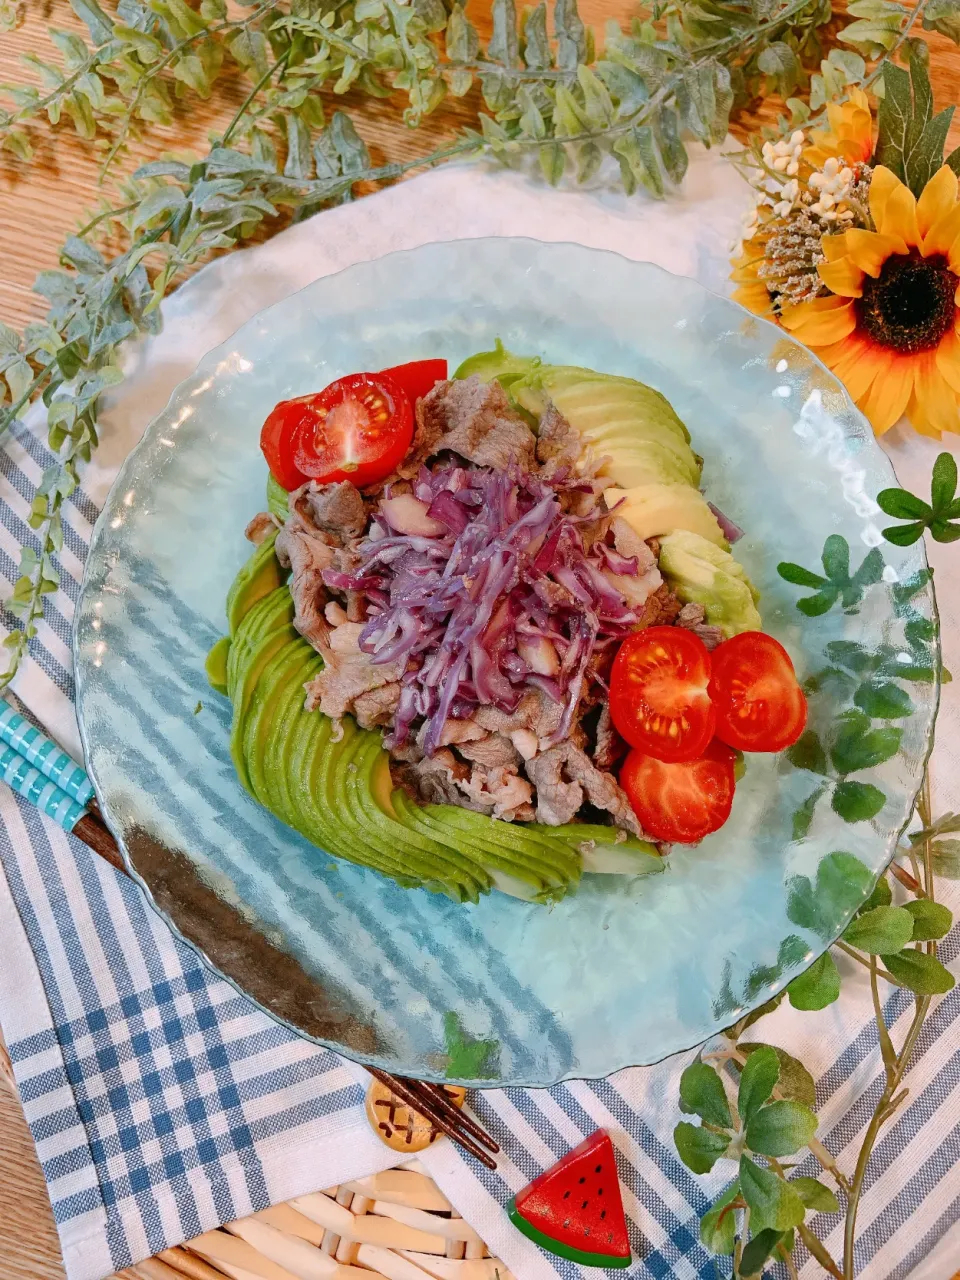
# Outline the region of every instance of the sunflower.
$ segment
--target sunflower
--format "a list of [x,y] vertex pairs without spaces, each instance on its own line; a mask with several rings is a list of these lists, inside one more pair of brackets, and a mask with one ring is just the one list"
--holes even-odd
[[874,151],[872,118],[866,94],[860,88],[852,88],[847,102],[841,105],[832,104],[827,107],[829,129],[810,133],[814,144],[803,150],[803,159],[814,169],[822,169],[829,158],[851,165],[867,163]]
[[960,392],[960,310],[960,206],[957,176],[945,165],[927,184],[919,199],[886,167],[877,166],[870,182],[869,205],[876,231],[854,228],[820,241],[825,258],[816,269],[830,293],[783,309],[780,322],[836,373],[880,435],[906,414],[918,431],[938,438],[942,431],[960,431],[957,396]]

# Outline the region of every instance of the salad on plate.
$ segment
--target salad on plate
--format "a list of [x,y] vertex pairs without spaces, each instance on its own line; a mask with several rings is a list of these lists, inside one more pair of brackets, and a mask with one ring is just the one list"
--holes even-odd
[[762,629],[756,592],[731,549],[742,533],[701,491],[702,464],[684,424],[661,393],[637,380],[512,354],[498,342],[495,350],[471,356],[449,377],[444,359],[340,377],[323,391],[278,403],[262,427],[261,446],[270,471],[266,507],[245,530],[255,549],[229,590],[228,630],[207,659],[211,683],[232,701],[231,754],[240,779],[254,798],[320,848],[396,879],[468,902],[493,889],[530,901],[551,902],[574,890],[583,874],[636,875],[659,869],[670,844],[695,844],[728,821],[745,753],[782,751],[798,739],[806,723],[806,702],[787,652]]

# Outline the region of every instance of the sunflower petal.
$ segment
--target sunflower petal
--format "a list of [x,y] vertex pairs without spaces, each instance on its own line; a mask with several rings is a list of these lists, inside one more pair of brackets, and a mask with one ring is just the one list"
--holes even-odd
[[958,395],[960,395],[960,339],[955,330],[951,330],[940,343],[935,354],[936,365],[941,374]]
[[874,169],[870,184],[869,197],[869,206],[875,225],[879,228],[886,203],[892,193],[902,185],[899,180],[889,169],[881,165]]
[[914,396],[917,406],[917,419],[910,419],[915,428],[925,434],[939,436],[943,431],[952,432],[960,431],[957,394],[942,374],[935,357],[940,353],[927,352],[917,364]]
[[947,254],[960,231],[960,205],[956,205],[947,213],[939,217],[925,235],[922,246],[922,254],[927,257],[937,254]]
[[[849,336],[856,327],[856,316],[853,301],[841,298],[830,298],[800,305],[793,309],[789,329],[805,345],[815,348],[831,345]],[[817,308],[815,303],[823,301],[842,304],[828,308]]]
[[897,236],[909,247],[919,246],[921,242],[917,218],[917,201],[912,192],[904,184],[898,184],[884,203],[881,218],[877,222],[877,229],[883,234]]
[[848,256],[835,261],[819,263],[817,269],[821,279],[832,292],[839,295],[853,298],[862,296],[863,271],[853,263]]
[[734,300],[751,312],[759,316],[773,319],[773,315],[770,295],[763,283],[747,283],[736,289],[732,295]]
[[892,254],[907,254],[907,245],[896,235],[884,235],[857,228],[847,230],[845,236],[850,260],[865,273],[875,278],[879,277],[883,265]]
[[866,394],[858,402],[860,408],[869,419],[876,433],[883,434],[895,424],[903,414],[913,394],[917,367],[920,362],[916,356],[902,356],[890,358],[889,353],[886,358],[886,367],[877,373]]
[[918,201],[917,208],[918,226],[922,237],[926,237],[930,230],[941,218],[950,213],[957,207],[958,181],[957,176],[948,165],[943,165],[925,187]]
[[[846,388],[852,399],[859,403],[864,397],[876,378],[882,375],[887,365],[884,355],[869,341],[854,336],[841,343],[837,343],[835,348],[818,351],[819,357],[832,368]],[[837,353],[828,359],[828,354],[832,351]]]
[[847,255],[847,242],[845,233],[825,235],[821,240],[821,248],[828,262],[833,262]]

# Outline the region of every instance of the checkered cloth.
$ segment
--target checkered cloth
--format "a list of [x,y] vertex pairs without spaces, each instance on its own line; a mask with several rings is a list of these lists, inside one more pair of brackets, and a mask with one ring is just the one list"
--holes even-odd
[[[278,1201],[386,1167],[395,1158],[367,1127],[362,1106],[365,1072],[275,1023],[175,939],[135,886],[4,789],[0,791],[0,1019],[52,1201],[70,1280],[94,1280],[185,1238]],[[250,314],[303,284],[355,260],[430,240],[508,233],[577,241],[651,260],[720,288],[746,194],[730,166],[714,153],[694,160],[683,201],[657,206],[612,195],[553,193],[516,175],[450,168],[309,221],[248,254],[231,255],[203,273],[165,305],[166,332],[133,355],[130,376],[108,415],[101,451],[67,510],[61,589],[53,596],[17,691],[26,706],[77,755],[69,631],[93,522],[120,461],[177,381]],[[543,1090],[490,1091],[474,1099],[475,1109],[505,1150],[496,1173],[488,1173],[445,1142],[422,1158],[451,1200],[522,1280],[578,1280],[579,1268],[544,1255],[511,1227],[501,1209],[505,1199],[599,1125],[610,1130],[617,1150],[634,1255],[630,1278],[717,1276],[715,1263],[698,1242],[698,1219],[730,1174],[696,1178],[680,1164],[671,1141],[683,1055],[654,1067]],[[862,1277],[944,1280],[960,1261],[960,1054],[956,1049],[960,994],[943,999],[927,1022],[910,1079],[911,1101],[881,1138],[861,1207],[856,1255]],[[817,1077],[822,1140],[848,1168],[883,1083],[868,992],[852,973],[840,1003],[817,1015],[782,1009],[762,1023],[762,1035],[802,1056]],[[13,583],[19,545],[34,539],[25,518],[47,457],[31,418],[0,453],[0,578]],[[934,778],[938,809],[960,808],[954,743],[960,743],[960,711],[948,696]],[[892,446],[904,482],[922,484],[937,449],[916,439]],[[940,574],[947,664],[960,672],[960,600]],[[896,1038],[910,1017],[910,1000],[898,990],[887,1003]],[[840,1219],[817,1223],[831,1250],[842,1252]],[[943,959],[956,962],[958,942],[949,939]],[[808,1260],[802,1276],[821,1274]]]

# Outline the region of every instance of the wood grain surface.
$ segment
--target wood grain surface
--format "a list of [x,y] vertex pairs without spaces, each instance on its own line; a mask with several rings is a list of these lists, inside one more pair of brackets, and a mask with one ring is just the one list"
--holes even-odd
[[[58,250],[66,234],[80,226],[106,193],[97,184],[97,155],[75,137],[69,125],[48,133],[38,158],[29,167],[0,151],[0,319],[17,327],[44,314],[45,304],[30,288],[38,271],[56,266]],[[10,1067],[0,1042],[0,1280],[62,1280],[64,1274],[45,1186],[20,1107]],[[442,143],[473,116],[472,100],[450,104],[414,133],[399,123],[395,103],[355,103],[348,100],[376,162],[412,158]],[[196,153],[206,150],[209,134],[229,121],[246,92],[226,75],[219,83],[213,102],[180,109],[174,124],[134,147],[123,168],[169,153]],[[78,30],[78,23],[66,0],[25,0],[26,21],[14,34],[0,34],[0,83],[23,83],[33,78],[19,58],[29,51],[45,57],[49,49],[47,26]],[[930,38],[934,90],[937,108],[960,101],[960,51],[942,37]],[[580,0],[581,15],[599,29],[607,18],[628,19],[636,8],[630,0]],[[766,102],[740,119],[738,132],[775,117],[778,104]],[[482,32],[484,7],[474,0],[471,9]],[[950,147],[960,143],[960,118],[951,131]]]

